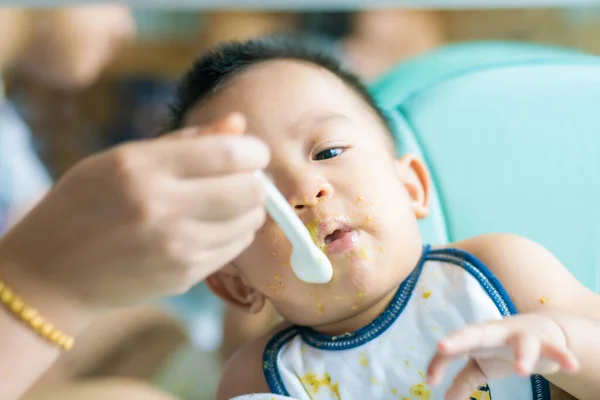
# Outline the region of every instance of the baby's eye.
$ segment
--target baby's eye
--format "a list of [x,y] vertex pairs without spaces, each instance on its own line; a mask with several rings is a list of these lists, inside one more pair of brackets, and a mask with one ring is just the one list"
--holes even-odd
[[324,150],[318,153],[314,158],[316,160],[323,160],[333,158],[341,154],[344,150],[343,148],[338,147],[336,148],[332,148]]

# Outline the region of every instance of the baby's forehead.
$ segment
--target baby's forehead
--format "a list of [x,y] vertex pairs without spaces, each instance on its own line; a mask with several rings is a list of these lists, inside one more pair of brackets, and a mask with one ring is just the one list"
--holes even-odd
[[350,86],[334,73],[322,67],[305,61],[291,60],[275,60],[262,62],[247,68],[226,80],[223,84],[219,85],[211,96],[193,109],[187,119],[193,114],[193,122],[202,124],[221,118],[231,112],[240,112],[246,115],[250,122],[262,120],[273,125],[287,117],[286,123],[290,124],[297,119],[310,123],[307,119],[319,120],[331,116],[346,115],[349,119],[365,113],[374,114],[370,106]]

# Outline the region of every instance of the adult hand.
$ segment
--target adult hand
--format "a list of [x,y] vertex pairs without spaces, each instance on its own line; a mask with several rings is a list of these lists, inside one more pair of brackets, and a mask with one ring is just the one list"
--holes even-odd
[[156,139],[126,144],[88,158],[70,170],[35,208],[0,241],[0,276],[28,301],[34,297],[45,299],[41,292],[88,310],[99,310],[132,303],[160,296],[183,293],[241,253],[253,240],[255,232],[264,222],[264,194],[252,171],[266,167],[270,157],[268,148],[256,138],[241,135],[245,129],[245,119],[240,114],[234,114],[210,126],[187,129]]

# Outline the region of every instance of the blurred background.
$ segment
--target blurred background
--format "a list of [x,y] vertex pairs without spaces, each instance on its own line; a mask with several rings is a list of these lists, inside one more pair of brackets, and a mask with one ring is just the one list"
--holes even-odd
[[[222,40],[239,39],[279,32],[301,32],[319,35],[328,40],[348,58],[365,79],[370,80],[402,60],[449,42],[486,39],[505,39],[564,45],[600,54],[600,6],[574,9],[460,10],[453,11],[384,9],[380,10],[315,12],[205,11],[132,10],[118,7],[83,10],[70,18],[81,18],[80,37],[60,46],[72,48],[52,49],[52,38],[45,37],[33,48],[19,50],[25,59],[0,62],[7,97],[11,99],[27,123],[36,140],[40,154],[52,177],[56,178],[85,155],[123,141],[152,135],[160,122],[164,104],[169,97],[174,80],[186,69],[197,54],[209,46]],[[0,6],[0,12],[6,14],[0,22],[2,29],[15,30],[1,36],[19,41],[21,26],[32,24],[31,18],[41,21],[61,18],[43,14],[49,10],[14,9],[10,12]],[[60,57],[71,57],[71,66],[64,67],[83,70],[63,73],[74,75],[65,82],[44,69],[48,69],[53,52],[69,53]],[[103,12],[107,16],[99,22],[94,20]],[[67,16],[63,16],[64,23],[75,25]],[[67,29],[56,34],[70,34]],[[69,26],[73,31],[77,33],[77,26]],[[59,20],[46,24],[61,24]]]
[[[125,141],[151,137],[160,129],[175,82],[201,51],[222,40],[241,39],[276,33],[308,33],[321,38],[350,63],[366,81],[372,81],[398,63],[448,43],[489,39],[512,40],[567,46],[600,55],[600,7],[483,10],[377,9],[286,12],[251,10],[145,10],[111,3],[61,8],[28,8],[0,6],[0,79],[3,84],[0,96],[0,152],[0,233],[16,220],[70,167],[85,156]],[[181,398],[197,400],[213,398],[221,364],[239,344],[256,334],[275,317],[269,312],[248,322],[231,310],[224,314],[224,308],[200,285],[185,298],[123,312],[108,319],[80,342],[81,351],[66,356],[40,383],[40,389],[77,380],[115,376],[133,378],[152,383]]]

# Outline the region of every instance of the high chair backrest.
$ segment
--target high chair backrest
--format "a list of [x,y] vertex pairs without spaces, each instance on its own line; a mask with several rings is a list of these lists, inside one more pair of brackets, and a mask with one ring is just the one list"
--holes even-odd
[[566,49],[514,43],[472,43],[449,46],[401,64],[372,85],[372,91],[396,125],[399,154],[413,150],[423,156],[432,174],[434,185],[431,218],[422,222],[423,236],[431,243],[454,241],[489,232],[509,232],[525,236],[539,242],[555,254],[582,283],[600,292],[600,58]]

